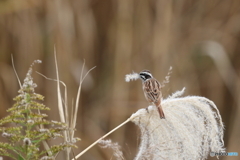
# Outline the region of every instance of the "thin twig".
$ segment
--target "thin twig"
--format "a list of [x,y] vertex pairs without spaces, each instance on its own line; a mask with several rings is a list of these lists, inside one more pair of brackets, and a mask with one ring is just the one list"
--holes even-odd
[[56,48],[54,45],[54,51],[55,63],[56,69],[57,83],[57,87],[58,101],[58,105],[59,111],[61,122],[65,123],[64,111],[63,110],[62,102],[61,98],[62,100],[61,94],[59,81],[59,77],[58,68],[56,54]]
[[[70,126],[69,119],[69,111],[68,107],[67,103],[68,105],[67,96],[67,87],[65,83],[59,80],[60,81],[59,82],[64,86],[64,101],[61,101],[64,103],[65,109],[65,115],[66,123],[68,127],[69,128],[70,128],[69,124]],[[40,75],[46,79],[49,80],[56,81],[57,83],[58,80],[56,79],[49,78],[44,75],[41,73],[36,71],[36,73]],[[69,135],[67,136],[70,137]],[[68,134],[70,133],[66,133]]]
[[95,66],[90,69],[88,71],[82,79],[82,80],[81,84],[83,81],[89,73],[91,71],[97,67]]
[[[80,94],[82,84],[82,80],[83,72],[85,65],[85,60],[84,60],[80,76],[80,82],[77,95],[76,100],[75,108],[74,109],[74,113],[73,120],[71,124],[71,127],[72,129],[75,128],[76,124],[77,116],[78,108],[79,104]],[[74,135],[74,131],[72,131],[71,137],[71,141],[73,139]]]
[[[57,82],[59,80],[47,77],[41,73],[36,71],[36,73],[40,75],[46,79],[49,80],[56,81]],[[67,91],[67,87],[65,83],[63,81],[59,81],[65,88],[65,93]]]
[[13,58],[13,55],[11,53],[11,57],[13,69],[18,81],[20,88],[22,88],[21,82],[16,71]]
[[[62,101],[60,86],[60,83],[58,69],[57,61],[56,52],[56,48],[54,44],[54,52],[55,64],[56,68],[57,84],[57,92],[58,102],[58,106],[60,118],[62,123],[65,123],[66,122],[66,118],[64,114],[64,111]],[[64,140],[67,144],[68,140],[69,138],[70,140],[69,134],[68,136],[67,131],[65,131],[63,132],[64,136]],[[70,151],[71,150],[67,148],[67,151],[66,160],[69,160],[70,159],[69,155]]]
[[[71,128],[75,128],[76,126],[77,116],[79,104],[79,102],[81,90],[82,85],[83,81],[89,73],[91,71],[95,68],[97,67],[95,66],[93,67],[89,70],[88,71],[83,77],[83,72],[85,65],[85,60],[84,60],[82,69],[80,77],[80,82],[77,95],[75,107],[74,112],[73,120],[71,126]],[[71,140],[73,139],[74,135],[74,131],[73,131],[71,136]]]
[[125,121],[113,129],[103,136],[97,140],[84,150],[75,157],[75,159],[73,158],[72,160],[78,159],[80,157],[86,152],[94,146],[100,141],[115,131],[130,121],[135,117],[133,116],[132,116]]

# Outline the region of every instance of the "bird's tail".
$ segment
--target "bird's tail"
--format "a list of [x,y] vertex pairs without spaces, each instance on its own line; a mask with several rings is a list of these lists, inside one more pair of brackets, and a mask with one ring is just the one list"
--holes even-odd
[[161,105],[161,101],[158,101],[154,102],[154,103],[157,108],[160,118],[161,119],[165,119],[165,116]]
[[156,106],[158,110],[159,115],[161,119],[165,119],[165,117],[161,104],[160,104],[156,105]]

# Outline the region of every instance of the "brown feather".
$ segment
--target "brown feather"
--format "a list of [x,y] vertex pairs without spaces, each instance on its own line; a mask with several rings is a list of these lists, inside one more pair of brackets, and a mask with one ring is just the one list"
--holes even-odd
[[161,100],[162,96],[161,91],[161,86],[159,82],[154,78],[150,78],[152,79],[149,79],[143,82],[143,89],[145,97],[150,103],[155,103],[153,104],[157,107],[160,117],[161,118],[165,118],[165,117],[164,113],[160,104],[161,104]]

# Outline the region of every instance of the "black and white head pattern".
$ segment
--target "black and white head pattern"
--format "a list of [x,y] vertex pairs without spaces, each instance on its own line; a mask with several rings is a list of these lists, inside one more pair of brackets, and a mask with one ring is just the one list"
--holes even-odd
[[143,81],[145,81],[149,79],[153,78],[153,77],[149,70],[144,70],[139,73],[140,77]]

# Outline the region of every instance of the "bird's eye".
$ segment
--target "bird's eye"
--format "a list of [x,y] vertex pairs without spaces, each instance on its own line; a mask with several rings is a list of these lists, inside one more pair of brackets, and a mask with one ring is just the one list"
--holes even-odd
[[150,75],[146,75],[146,79],[150,79],[152,77]]

